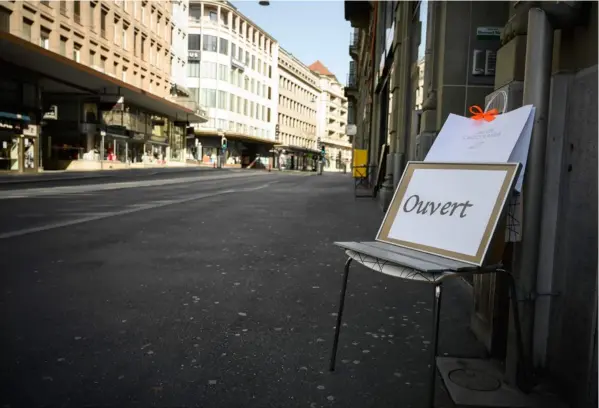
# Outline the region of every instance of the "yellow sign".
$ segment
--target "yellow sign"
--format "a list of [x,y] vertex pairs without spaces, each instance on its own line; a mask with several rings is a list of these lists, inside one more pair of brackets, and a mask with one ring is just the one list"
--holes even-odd
[[368,175],[368,170],[367,166],[368,158],[368,150],[354,149],[353,154],[353,178],[366,178]]

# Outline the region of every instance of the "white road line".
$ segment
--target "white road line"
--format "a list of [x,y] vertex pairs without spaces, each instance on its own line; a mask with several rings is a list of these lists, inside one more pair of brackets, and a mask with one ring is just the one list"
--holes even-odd
[[87,193],[97,191],[106,191],[123,189],[180,184],[194,182],[209,181],[225,179],[233,179],[247,177],[265,176],[270,173],[257,173],[244,173],[208,176],[185,177],[183,178],[156,180],[123,182],[74,186],[51,187],[30,189],[12,190],[0,192],[0,199],[7,199],[24,198],[42,196],[54,196],[62,194]]
[[236,190],[234,189],[225,190],[209,193],[200,194],[177,200],[166,201],[158,203],[146,204],[137,204],[134,208],[130,208],[125,210],[111,212],[101,213],[83,218],[55,223],[42,226],[24,229],[0,234],[0,240],[17,237],[25,235],[79,224],[108,218],[123,215],[134,213],[142,211],[164,207],[176,204],[180,204],[196,200],[224,195],[239,192],[246,192],[259,190],[267,187],[272,184],[277,183],[277,181],[273,181],[256,187],[246,188]]

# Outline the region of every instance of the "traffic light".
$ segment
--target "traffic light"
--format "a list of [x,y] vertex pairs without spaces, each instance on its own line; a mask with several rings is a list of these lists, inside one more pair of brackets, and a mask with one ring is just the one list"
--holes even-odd
[[280,128],[278,124],[275,127],[275,136],[279,136],[280,132]]
[[222,137],[221,140],[221,148],[224,150],[228,149],[227,148],[227,139],[224,137]]

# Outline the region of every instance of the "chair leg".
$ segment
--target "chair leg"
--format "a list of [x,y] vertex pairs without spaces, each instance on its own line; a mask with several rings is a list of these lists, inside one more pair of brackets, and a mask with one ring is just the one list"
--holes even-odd
[[438,350],[439,327],[442,292],[442,284],[440,283],[434,286],[433,318],[433,334],[430,366],[429,389],[428,396],[427,394],[428,401],[427,408],[434,408],[435,400],[435,388],[437,370],[436,361]]
[[335,332],[333,345],[331,358],[330,361],[330,371],[334,371],[335,367],[337,351],[343,312],[348,279],[349,269],[353,258],[348,258],[345,264],[343,280],[338,312],[337,317],[337,323],[335,328]]

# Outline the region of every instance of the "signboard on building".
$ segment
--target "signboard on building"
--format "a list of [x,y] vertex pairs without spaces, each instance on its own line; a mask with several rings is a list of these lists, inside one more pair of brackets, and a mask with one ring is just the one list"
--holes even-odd
[[346,127],[346,135],[351,136],[355,136],[357,132],[357,126],[354,124],[348,124]]
[[478,40],[499,40],[500,38],[502,28],[500,27],[490,27],[486,26],[488,27],[477,27],[477,33],[476,31],[477,39]]
[[200,61],[201,59],[201,55],[200,51],[188,51],[188,61]]
[[506,202],[513,188],[520,167],[520,163],[487,164],[444,163],[409,162],[403,175],[377,236],[376,240],[480,266],[484,260]]
[[46,120],[57,120],[58,118],[58,109],[57,105],[51,105],[48,110],[43,116],[43,119]]

